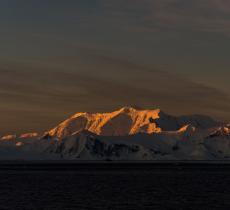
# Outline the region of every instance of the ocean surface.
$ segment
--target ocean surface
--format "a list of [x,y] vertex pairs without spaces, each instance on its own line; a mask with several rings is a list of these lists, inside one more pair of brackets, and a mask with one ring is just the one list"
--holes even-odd
[[91,164],[87,165],[79,165],[64,167],[60,166],[31,166],[21,165],[19,168],[17,165],[0,167],[0,209],[3,210],[57,210],[88,209],[92,210],[96,209],[101,210],[105,209],[112,210],[156,209],[157,210],[165,209],[172,210],[197,210],[199,209],[204,210],[221,209],[226,210],[230,209],[230,166],[226,166],[195,164],[191,166],[150,164],[141,165],[139,164],[126,164],[110,166],[106,164],[100,166]]

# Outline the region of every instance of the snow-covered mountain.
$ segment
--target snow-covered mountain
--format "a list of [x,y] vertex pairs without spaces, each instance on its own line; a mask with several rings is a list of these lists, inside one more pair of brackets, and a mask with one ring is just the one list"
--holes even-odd
[[214,120],[206,116],[199,115],[183,116],[177,117],[166,114],[159,109],[149,110],[138,110],[131,107],[125,107],[119,110],[109,113],[98,113],[94,114],[86,113],[78,113],[73,116],[62,123],[55,128],[48,132],[49,135],[57,137],[61,139],[81,130],[87,130],[98,135],[107,136],[120,136],[131,135],[139,133],[158,133],[164,131],[176,131],[184,126],[189,125],[193,126],[199,129],[205,129],[213,127],[219,125]]
[[39,137],[37,133],[31,133],[18,136],[12,135],[4,136],[0,142],[0,159],[52,159],[59,160],[63,159],[70,160],[230,160],[230,125],[218,122],[208,117],[199,115],[183,116],[177,117],[166,114],[159,109],[153,110],[138,110],[131,107],[125,107],[117,111],[110,113],[98,113],[94,114],[86,113],[78,113],[65,121],[52,130],[47,132]]

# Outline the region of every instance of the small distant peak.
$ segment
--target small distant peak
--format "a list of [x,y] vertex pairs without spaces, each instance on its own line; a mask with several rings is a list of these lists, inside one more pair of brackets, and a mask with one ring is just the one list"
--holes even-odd
[[6,135],[2,137],[1,140],[14,140],[18,137],[15,135]]
[[31,138],[38,137],[38,133],[34,133],[36,132],[32,133],[28,133],[22,134],[18,137],[21,138],[23,139],[24,138]]
[[221,127],[220,127],[216,129],[216,130],[211,133],[210,137],[226,136],[229,136],[230,134],[230,128],[225,126]]
[[17,147],[20,147],[24,145],[23,142],[18,142],[14,145]]
[[228,127],[224,127],[223,130],[226,134],[230,134],[230,128]]

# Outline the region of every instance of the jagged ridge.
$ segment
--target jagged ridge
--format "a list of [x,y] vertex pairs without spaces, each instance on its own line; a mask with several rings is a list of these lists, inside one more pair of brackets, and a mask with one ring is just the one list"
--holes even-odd
[[65,121],[52,130],[39,137],[37,133],[29,133],[16,136],[12,135],[4,136],[0,142],[0,159],[8,160],[13,159],[44,159],[48,160],[53,159],[57,160],[61,159],[88,160],[180,160],[230,160],[230,125],[216,122],[210,118],[205,116],[197,115],[174,117],[167,114],[158,109],[152,110],[138,110],[131,107],[125,107],[117,111],[110,113],[98,113],[94,114],[86,113],[78,113]]
[[190,125],[195,127],[204,129],[216,126],[219,124],[208,117],[200,115],[183,116],[177,117],[166,114],[159,109],[147,110],[138,110],[132,107],[126,107],[110,113],[98,113],[94,114],[86,113],[78,113],[74,115],[50,131],[46,132],[51,136],[55,136],[61,139],[81,130],[87,130],[98,135],[109,136],[120,136],[131,135],[139,133],[158,133],[164,131],[174,131],[178,130],[184,126]]

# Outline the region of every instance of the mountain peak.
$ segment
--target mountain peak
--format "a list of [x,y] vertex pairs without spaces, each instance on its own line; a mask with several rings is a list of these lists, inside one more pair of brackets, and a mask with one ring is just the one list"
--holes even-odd
[[137,109],[131,106],[127,106],[123,107],[117,111],[122,112],[128,113],[126,112],[132,112],[137,111]]
[[76,113],[71,117],[74,118],[86,115],[88,113],[86,112],[78,112]]
[[17,136],[13,134],[13,136],[11,133],[10,135],[6,135],[2,137],[1,136],[1,140],[14,140],[18,137]]
[[67,137],[75,133],[85,130],[93,133],[97,135],[108,136],[122,136],[133,135],[139,133],[149,133],[147,134],[158,133],[164,131],[176,131],[180,129],[183,131],[189,130],[189,128],[197,127],[198,128],[208,128],[216,125],[217,123],[210,118],[199,116],[185,116],[177,117],[166,114],[160,109],[138,109],[131,106],[126,106],[121,108],[116,111],[109,113],[94,113],[81,112],[76,114],[59,125],[50,131],[48,131],[48,135],[57,137],[60,139]]
[[40,136],[39,135],[39,134],[35,132],[33,133],[25,133],[20,135],[19,138],[23,138],[21,139],[28,138],[32,138]]

